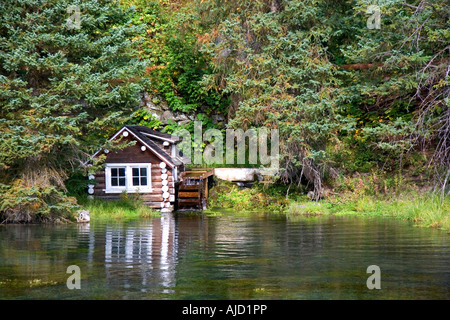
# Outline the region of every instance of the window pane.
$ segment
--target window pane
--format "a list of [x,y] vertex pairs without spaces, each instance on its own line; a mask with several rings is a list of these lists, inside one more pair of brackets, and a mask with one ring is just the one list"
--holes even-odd
[[[128,183],[128,185],[136,187],[144,186],[146,187],[150,185],[149,177],[150,175],[150,171],[148,167],[136,166],[138,167],[113,167],[115,168],[110,167],[110,177],[111,187],[126,187]],[[128,170],[132,171],[127,173],[127,169]],[[130,176],[127,175],[130,174]]]

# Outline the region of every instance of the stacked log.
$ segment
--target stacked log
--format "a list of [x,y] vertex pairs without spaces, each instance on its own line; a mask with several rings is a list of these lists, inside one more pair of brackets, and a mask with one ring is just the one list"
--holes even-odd
[[[144,204],[156,209],[165,209],[164,211],[170,211],[168,209],[173,209],[173,203],[175,200],[175,191],[173,177],[171,170],[166,167],[161,169],[161,163],[151,165],[151,179],[152,193],[140,193],[139,196],[142,200]],[[105,185],[105,177],[104,170],[102,170],[95,174],[95,178],[96,184],[93,188],[95,197],[107,200],[118,200],[122,197],[121,193],[104,193]],[[164,198],[163,196],[165,192],[169,193],[169,198]],[[167,189],[163,187],[167,185]],[[163,176],[164,173],[167,176]]]
[[168,172],[166,168],[166,164],[163,162],[160,163],[161,173],[160,177],[161,179],[161,185],[162,185],[161,189],[163,201],[161,203],[161,211],[164,212],[169,212],[173,211],[172,205],[170,203],[169,182],[168,178],[169,178]]

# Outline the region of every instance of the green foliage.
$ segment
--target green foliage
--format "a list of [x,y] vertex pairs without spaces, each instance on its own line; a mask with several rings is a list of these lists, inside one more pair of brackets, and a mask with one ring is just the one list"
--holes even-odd
[[[413,167],[416,174],[434,175],[442,191],[447,192],[450,179],[450,121],[448,73],[450,30],[447,2],[440,0],[432,1],[414,0],[408,1],[390,0],[377,2],[381,15],[381,28],[368,29],[368,7],[374,3],[364,0],[259,0],[191,0],[181,1],[159,0],[102,0],[1,1],[0,37],[0,213],[15,220],[34,221],[33,215],[37,213],[42,217],[62,215],[76,207],[65,200],[66,194],[80,194],[84,186],[79,175],[67,175],[86,161],[118,127],[126,123],[139,124],[172,133],[179,127],[171,121],[165,126],[147,111],[138,109],[143,90],[156,98],[166,100],[171,110],[194,114],[203,124],[203,129],[232,127],[245,129],[263,127],[278,129],[280,134],[281,182],[296,185],[306,181],[314,187],[316,200],[321,196],[324,182],[339,182],[355,172],[391,174],[379,186],[398,189],[404,182],[398,175]],[[67,23],[69,5],[80,8],[80,28],[73,28]],[[212,113],[228,115],[228,124],[213,124]],[[242,202],[248,195],[237,192],[235,198]],[[193,122],[185,126],[193,135]],[[90,170],[99,169],[98,162]]]
[[318,194],[321,188],[321,173],[327,166],[328,156],[325,151],[327,142],[337,140],[337,133],[347,125],[347,119],[339,114],[338,99],[342,91],[337,69],[327,58],[327,44],[333,33],[333,29],[325,23],[326,19],[325,2],[317,1],[283,1],[283,5],[273,6],[273,1],[261,1],[256,3],[252,1],[226,2],[228,11],[212,10],[213,1],[204,1],[203,10],[219,17],[208,42],[203,49],[207,54],[215,56],[214,65],[221,77],[218,82],[214,76],[207,78],[210,85],[217,83],[225,83],[225,92],[239,96],[239,105],[234,117],[229,124],[234,127],[245,128],[262,126],[278,129],[280,135],[283,173],[281,178],[288,183],[300,179],[300,171],[315,185]]
[[[302,173],[320,192],[322,179],[332,167],[340,166],[349,171],[357,170],[368,171],[377,165],[389,172],[401,165],[398,160],[413,149],[438,147],[433,157],[434,164],[450,171],[450,148],[448,144],[448,123],[450,113],[448,107],[449,87],[445,85],[448,80],[448,40],[449,35],[448,12],[445,1],[426,2],[418,0],[410,3],[394,0],[377,3],[381,14],[381,25],[379,29],[368,29],[367,22],[370,16],[367,12],[371,2],[365,1],[245,1],[222,1],[219,9],[213,0],[197,2],[201,18],[213,28],[204,41],[203,52],[212,57],[216,74],[207,76],[204,81],[210,86],[223,87],[225,91],[236,98],[237,109],[229,124],[235,127],[267,126],[280,129],[283,175],[285,181],[299,180]],[[354,162],[345,162],[349,159],[348,149]]]
[[143,125],[148,127],[154,130],[158,130],[162,128],[163,123],[157,118],[153,116],[150,112],[144,109],[140,109],[133,113],[133,114],[127,124]]
[[[132,24],[130,18],[132,11],[125,11],[114,1],[73,1],[57,0],[49,1],[26,0],[18,2],[8,1],[0,3],[0,95],[0,169],[0,182],[10,187],[7,192],[12,198],[17,193],[16,199],[2,197],[2,213],[21,207],[26,216],[39,212],[46,213],[53,210],[59,198],[63,204],[64,181],[68,172],[79,165],[104,142],[105,137],[115,130],[137,106],[142,85],[139,80],[145,69],[145,60],[138,60],[136,48],[140,42],[140,27]],[[67,21],[70,15],[66,8],[75,5],[80,9],[80,28],[69,27]],[[39,204],[39,210],[33,210],[29,200]],[[44,171],[46,179],[39,178],[36,172]],[[20,206],[18,200],[24,200],[24,206]]]
[[286,194],[286,187],[272,186],[266,189],[262,185],[256,184],[249,188],[241,188],[235,184],[217,179],[217,180],[214,186],[210,191],[208,202],[208,207],[213,208],[232,209],[239,212],[243,212],[262,211],[267,212],[280,213],[289,200],[285,200]]
[[24,185],[21,180],[16,180],[13,185],[8,185],[0,184],[0,218],[1,222],[14,223],[29,223],[52,222],[62,222],[70,220],[75,209],[79,208],[74,197],[68,197],[54,186],[43,186],[38,184],[30,186]]
[[137,8],[132,21],[137,25],[146,24],[147,28],[143,34],[145,39],[140,49],[140,56],[148,59],[152,63],[146,70],[151,82],[147,89],[151,92],[162,96],[168,103],[171,110],[186,112],[204,112],[219,111],[225,114],[228,101],[219,91],[213,90],[203,85],[202,80],[203,76],[213,74],[212,70],[209,66],[210,57],[201,53],[198,49],[197,36],[205,31],[200,25],[198,17],[194,15],[190,6],[183,6],[176,9],[161,1],[155,1],[130,0],[123,4],[127,7],[131,4]]
[[[384,169],[392,169],[402,164],[397,162],[409,152],[426,148],[436,150],[431,160],[436,168],[442,166],[449,169],[448,143],[443,141],[444,123],[448,123],[450,113],[440,113],[449,108],[445,100],[449,95],[449,89],[442,86],[448,73],[448,50],[449,36],[448,9],[445,1],[409,1],[408,3],[400,1],[384,1],[378,3],[381,14],[381,29],[367,29],[364,24],[369,15],[366,13],[368,2],[360,0],[347,6],[348,22],[349,27],[338,35],[340,46],[332,46],[332,53],[339,58],[339,64],[347,66],[342,71],[345,88],[342,98],[343,102],[342,114],[354,120],[356,125],[349,134],[355,137],[349,142],[359,145],[370,145],[372,150],[370,160],[381,163]],[[434,110],[441,110],[438,115]]]
[[78,198],[85,196],[88,188],[88,185],[96,183],[91,180],[87,179],[85,173],[80,170],[71,173],[65,183],[67,190],[67,195]]

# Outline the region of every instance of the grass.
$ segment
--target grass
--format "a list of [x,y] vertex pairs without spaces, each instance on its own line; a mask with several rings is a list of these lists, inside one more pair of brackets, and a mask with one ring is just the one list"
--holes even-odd
[[316,202],[291,202],[285,209],[286,214],[291,215],[297,215],[314,216],[328,214],[340,215],[349,214],[364,216],[386,216],[413,222],[418,226],[436,228],[450,230],[450,197],[443,199],[441,197],[427,193],[423,194],[412,192],[390,197],[371,196],[363,195],[356,197],[337,197],[324,201]]
[[[242,189],[231,183],[220,181],[210,192],[208,209],[206,213],[210,215],[221,215],[223,210],[231,209],[233,213],[250,214],[263,211],[291,216],[351,215],[364,216],[385,216],[412,222],[419,226],[450,230],[450,197],[442,198],[425,191],[412,190],[395,193],[389,193],[369,194],[360,190],[364,188],[343,191],[318,202],[309,201],[306,196],[302,196],[299,190],[290,193],[286,200],[286,190],[282,188],[265,188],[260,185]],[[152,209],[143,204],[138,198],[124,194],[121,200],[113,201],[107,201],[98,199],[90,200],[86,198],[79,199],[79,204],[85,209],[91,211],[91,219],[133,219],[160,216],[160,212]],[[221,208],[220,212],[215,211],[214,208]]]
[[131,197],[123,197],[119,200],[113,200],[91,199],[83,198],[78,200],[78,202],[85,210],[89,210],[91,215],[91,220],[107,219],[126,220],[141,218],[146,218],[160,216],[160,212],[145,205],[140,201]]
[[369,184],[362,184],[349,190],[342,190],[318,202],[311,201],[298,190],[291,191],[286,198],[287,191],[280,187],[273,187],[265,188],[256,184],[251,188],[242,189],[231,183],[221,181],[210,191],[209,208],[231,209],[242,214],[262,211],[283,214],[290,216],[352,215],[363,216],[384,216],[412,222],[419,226],[450,230],[450,197],[442,198],[427,191],[421,191],[417,189],[408,189],[392,191],[374,193]]
[[217,183],[210,191],[208,199],[208,208],[234,209],[234,211],[245,212],[260,212],[263,210],[273,212],[280,212],[284,205],[288,203],[281,194],[273,194],[273,188],[270,190],[264,190],[263,186],[256,184],[250,188],[240,188],[235,184],[225,181],[217,181]]

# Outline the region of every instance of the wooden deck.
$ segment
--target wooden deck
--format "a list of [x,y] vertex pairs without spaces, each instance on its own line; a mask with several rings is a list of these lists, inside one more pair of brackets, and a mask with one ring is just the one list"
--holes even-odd
[[208,178],[214,175],[214,169],[201,168],[198,168],[187,171],[180,173],[180,180],[181,180],[178,191],[178,209],[183,210],[187,210],[191,209],[198,210],[202,210],[206,209],[206,205],[208,196]]

